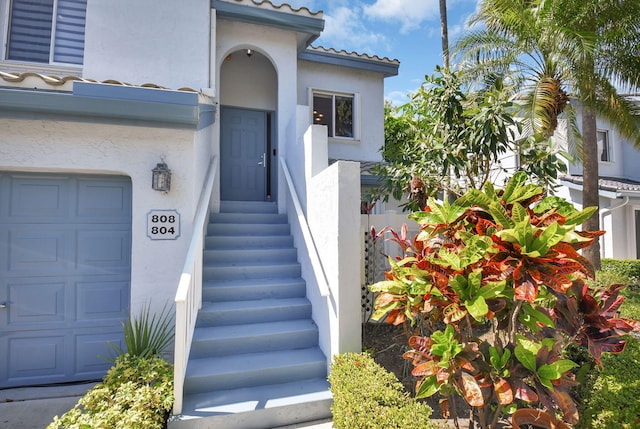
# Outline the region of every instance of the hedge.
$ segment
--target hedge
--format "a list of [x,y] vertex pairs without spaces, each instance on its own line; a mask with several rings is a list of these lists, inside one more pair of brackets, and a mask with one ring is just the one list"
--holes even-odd
[[426,403],[418,401],[412,398],[395,376],[376,363],[369,354],[346,353],[335,357],[329,378],[334,399],[334,403],[332,407],[333,419],[333,428],[338,429],[410,429],[420,428],[427,429],[439,427],[429,419],[433,411]]

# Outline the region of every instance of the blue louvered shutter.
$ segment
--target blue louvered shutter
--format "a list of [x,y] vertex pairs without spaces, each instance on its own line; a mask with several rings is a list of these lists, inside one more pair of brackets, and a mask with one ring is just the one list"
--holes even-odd
[[[56,63],[79,64],[83,63],[85,21],[87,0],[57,0],[57,12],[54,17],[54,0],[13,0],[12,5],[7,59],[12,60],[47,63],[51,60]],[[54,34],[53,59],[51,55],[52,34]]]
[[53,0],[13,0],[12,7],[9,36],[8,53],[7,58],[11,60],[49,63],[50,55],[50,47],[52,27],[53,5]]
[[58,5],[56,18],[54,52],[54,62],[73,64],[83,64],[86,6],[87,0],[58,0]]

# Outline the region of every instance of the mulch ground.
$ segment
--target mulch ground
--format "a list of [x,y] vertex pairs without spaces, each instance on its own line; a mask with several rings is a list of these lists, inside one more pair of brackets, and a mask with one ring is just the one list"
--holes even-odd
[[[371,351],[376,362],[390,372],[394,373],[400,382],[404,385],[405,389],[413,395],[415,391],[416,378],[411,375],[412,364],[402,358],[403,353],[408,350],[407,337],[402,326],[395,326],[385,323],[366,323],[363,327],[363,346],[365,350]],[[459,418],[460,429],[468,428],[469,406],[460,398],[456,398],[456,408]],[[439,405],[439,397],[435,395],[426,400],[433,410],[432,419],[445,421],[447,426],[454,427],[452,419],[444,420]]]

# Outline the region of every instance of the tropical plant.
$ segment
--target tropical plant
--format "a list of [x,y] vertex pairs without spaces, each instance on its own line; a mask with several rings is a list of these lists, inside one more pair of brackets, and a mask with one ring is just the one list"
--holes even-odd
[[514,104],[507,99],[512,92],[497,78],[491,87],[477,92],[465,92],[459,74],[438,68],[433,76],[426,76],[426,82],[412,97],[410,102],[396,109],[387,106],[385,112],[385,145],[382,151],[386,163],[373,170],[381,178],[382,184],[374,193],[373,198],[387,199],[391,196],[401,201],[408,192],[410,199],[402,206],[411,210],[422,210],[428,198],[440,193],[458,197],[471,188],[481,189],[487,182],[501,182],[518,169],[525,171],[536,181],[547,188],[551,186],[558,173],[567,170],[550,142],[533,138],[520,138],[520,124],[513,119]]
[[[570,390],[578,383],[573,372],[578,370],[576,362],[566,357],[564,351],[570,344],[579,343],[600,363],[603,352],[621,352],[626,344],[621,335],[640,327],[637,322],[620,318],[617,312],[623,300],[619,295],[622,285],[591,288],[584,281],[594,277],[594,269],[578,251],[589,245],[602,232],[578,231],[578,227],[594,212],[595,208],[579,210],[563,199],[545,195],[540,186],[528,182],[524,172],[518,172],[500,191],[487,182],[483,190],[472,189],[452,203],[429,200],[425,210],[408,215],[421,225],[421,232],[411,241],[404,232],[393,236],[401,245],[403,256],[390,262],[391,266],[384,280],[368,287],[377,294],[374,319],[386,317],[389,323],[408,325],[416,334],[409,339],[410,349],[403,356],[414,365],[412,374],[417,377],[417,397],[428,397],[438,393],[446,398],[440,403],[446,416],[457,393],[473,408],[481,428],[495,428],[504,416],[510,415],[513,428],[528,424],[561,428],[578,422],[577,407]],[[491,334],[480,337],[479,333],[488,328]]]
[[141,310],[139,316],[129,318],[122,323],[126,351],[118,345],[109,342],[110,345],[118,355],[122,355],[126,354],[142,358],[161,357],[163,353],[172,342],[174,338],[173,320],[171,308],[165,304],[160,313],[152,313],[150,304],[145,304]]
[[166,421],[174,402],[173,391],[173,366],[160,357],[142,357],[123,354],[116,359],[114,364],[102,381],[87,392],[72,409],[60,417],[56,416],[46,429],[86,429],[90,428],[113,429],[166,429]]
[[[531,134],[546,138],[553,135],[558,125],[558,119],[563,112],[568,114],[570,128],[582,148],[574,153],[582,154],[584,182],[583,193],[583,205],[598,207],[598,169],[596,127],[596,114],[604,118],[622,134],[640,146],[638,107],[618,92],[616,86],[632,91],[640,86],[640,48],[637,41],[640,37],[640,2],[635,0],[484,0],[471,22],[481,28],[460,39],[454,48],[458,61],[466,74],[479,82],[492,81],[497,76],[505,78],[515,85],[522,117],[526,119]],[[600,264],[598,241],[594,240],[594,244],[583,252],[597,269]],[[582,137],[577,131],[577,113],[570,102],[573,97],[582,108]],[[594,214],[584,225],[587,230],[599,230],[598,216]]]

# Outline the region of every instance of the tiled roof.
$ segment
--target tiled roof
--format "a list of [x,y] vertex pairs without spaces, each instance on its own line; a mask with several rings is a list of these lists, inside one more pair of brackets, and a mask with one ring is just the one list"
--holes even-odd
[[[0,71],[0,86],[8,86],[17,88],[30,89],[69,91],[73,91],[73,82],[77,81],[95,83],[99,83],[134,87],[162,89],[166,90],[171,89],[152,83],[148,83],[136,85],[111,79],[99,82],[95,80],[73,76],[66,76],[62,77],[49,75],[44,75],[32,72],[18,73],[8,73]],[[185,87],[177,89],[179,91],[198,92],[190,88]]]
[[354,52],[349,52],[345,50],[337,50],[333,48],[326,48],[322,46],[310,46],[307,50],[318,52],[323,52],[328,53],[354,58],[364,59],[385,62],[390,64],[394,64],[399,65],[400,63],[398,59],[390,59],[387,57],[380,57],[376,55],[371,56],[367,54],[363,54]]
[[271,1],[265,0],[222,0],[232,3],[262,8],[267,9],[276,10],[280,12],[291,13],[299,15],[303,15],[315,18],[322,18],[323,14],[323,11],[312,12],[311,10],[306,7],[295,8],[288,3],[284,3],[278,6],[274,5]]
[[[640,193],[640,182],[623,178],[603,177],[599,177],[599,189],[614,192],[636,192]],[[583,186],[583,176],[579,175],[560,175],[560,180],[580,185]]]

